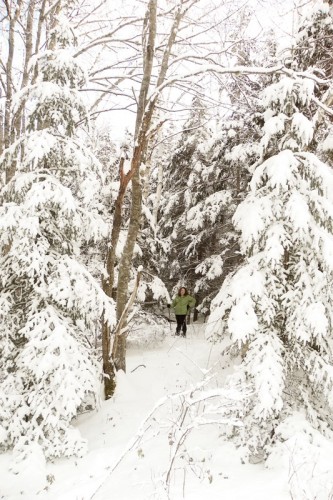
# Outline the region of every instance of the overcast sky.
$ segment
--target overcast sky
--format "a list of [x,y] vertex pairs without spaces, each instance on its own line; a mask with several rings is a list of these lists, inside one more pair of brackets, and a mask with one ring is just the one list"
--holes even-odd
[[[276,40],[280,49],[290,46],[291,39],[293,34],[296,30],[301,17],[310,7],[319,2],[317,0],[244,0],[244,5],[255,9],[255,13],[248,28],[251,35],[260,37],[260,35],[271,28],[276,34]],[[119,143],[123,140],[124,130],[127,127],[132,133],[134,126],[135,117],[134,113],[123,111],[114,111],[106,114],[102,114],[98,124],[106,124],[112,128],[112,135],[115,141]],[[114,10],[119,10],[119,15],[133,15],[133,10],[137,2],[125,0],[112,0]],[[212,3],[223,8],[224,2],[221,0],[207,0],[207,2]],[[140,6],[144,13],[145,2],[140,2]],[[159,0],[159,5],[164,2],[166,0]]]

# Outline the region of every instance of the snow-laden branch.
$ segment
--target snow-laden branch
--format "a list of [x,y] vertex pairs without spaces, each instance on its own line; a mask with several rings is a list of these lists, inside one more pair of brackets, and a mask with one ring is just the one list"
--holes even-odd
[[[160,398],[142,421],[136,433],[129,441],[122,452],[105,473],[96,489],[91,493],[90,500],[94,498],[130,452],[139,446],[144,437],[152,426],[152,422],[159,422],[159,428],[163,428],[165,422],[155,415],[169,404],[174,408],[175,404],[179,402],[179,412],[175,411],[175,420],[172,418],[170,427],[170,411],[167,412],[168,416],[167,423],[168,435],[172,434],[173,443],[167,443],[170,448],[170,457],[165,475],[164,483],[166,487],[168,482],[181,446],[190,432],[202,426],[226,424],[237,426],[242,425],[236,415],[239,406],[247,395],[246,391],[240,393],[233,389],[205,389],[209,382],[213,380],[214,375],[206,373],[204,379],[192,385],[186,390],[169,394]],[[195,397],[196,392],[200,394]],[[209,404],[205,405],[209,400]]]
[[200,54],[193,53],[189,54],[189,53],[175,58],[170,62],[169,67],[173,66],[178,63],[184,61],[189,61],[199,63],[197,62],[204,61],[208,62],[206,61],[212,60],[211,56],[221,55],[228,51],[226,50],[220,50],[222,51],[214,52],[210,51],[208,54],[198,55]]
[[107,480],[112,474],[114,471],[120,464],[128,453],[139,444],[146,432],[149,427],[149,423],[155,413],[164,405],[169,402],[177,399],[181,396],[187,396],[192,394],[195,390],[199,390],[205,386],[210,379],[206,379],[198,383],[195,387],[191,387],[185,391],[172,393],[162,397],[156,402],[154,406],[148,414],[142,421],[135,435],[129,442],[122,453],[115,462],[112,467],[108,469],[99,485],[96,489],[91,495],[89,500],[92,500],[100,490]]
[[323,113],[324,112],[329,113],[327,114],[333,115],[333,110],[328,106],[331,106],[333,102],[333,85],[331,84],[327,91],[324,94],[320,100],[313,95],[312,96],[312,100],[317,104],[320,109],[318,109],[314,117],[313,121],[314,125],[321,121]]
[[333,109],[327,106],[317,98],[314,96],[312,96],[313,103],[314,101],[318,106],[319,107],[327,113],[333,116]]
[[319,84],[327,84],[328,80],[323,79],[307,72],[296,72],[287,68],[282,64],[270,67],[240,66],[226,67],[218,65],[205,65],[183,74],[176,75],[166,80],[159,86],[155,90],[149,99],[152,101],[156,100],[160,93],[166,88],[179,81],[205,73],[228,74],[234,74],[238,75],[243,74],[255,74],[268,75],[276,73],[279,74],[286,74],[291,77],[298,77],[309,78]]
[[51,4],[48,9],[48,10],[45,11],[44,15],[45,19],[52,11],[54,11],[59,4],[60,2],[60,0],[57,0]]

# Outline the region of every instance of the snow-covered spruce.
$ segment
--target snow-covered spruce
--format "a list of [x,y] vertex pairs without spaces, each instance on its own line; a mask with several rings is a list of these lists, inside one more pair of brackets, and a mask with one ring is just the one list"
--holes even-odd
[[[159,225],[161,237],[161,244],[162,264],[160,268],[161,275],[166,282],[173,286],[175,278],[180,286],[185,280],[187,285],[198,296],[203,295],[206,301],[210,300],[211,290],[215,279],[221,277],[223,270],[223,262],[219,254],[223,251],[220,244],[222,229],[226,209],[232,202],[230,189],[225,188],[221,179],[221,166],[212,161],[212,153],[215,137],[207,124],[209,120],[209,115],[203,102],[197,97],[193,99],[191,112],[188,120],[184,126],[182,134],[168,165],[166,166],[164,183],[166,196],[162,197]],[[200,301],[202,312],[205,304]],[[164,253],[168,255],[167,259],[163,261]]]
[[323,76],[328,79],[332,77],[332,66],[330,61],[331,57],[333,33],[333,8],[329,1],[319,0],[309,9],[295,37],[295,43],[293,49],[293,57],[298,68],[302,70],[307,70],[311,67],[317,75]]
[[36,84],[28,87],[16,98],[16,105],[27,102],[27,132],[6,150],[0,159],[1,169],[8,169],[15,166],[11,180],[1,188],[0,229],[1,261],[0,266],[0,448],[5,449],[33,442],[41,446],[46,456],[81,454],[86,443],[71,427],[71,421],[83,404],[95,405],[98,392],[98,365],[94,357],[91,339],[102,315],[112,324],[115,318],[113,302],[105,296],[97,283],[80,261],[80,246],[87,241],[96,241],[104,232],[104,225],[98,216],[96,203],[100,180],[100,165],[82,142],[76,132],[76,123],[87,116],[78,91],[84,80],[84,73],[72,55],[73,33],[65,18],[59,16],[50,38],[50,48],[36,57],[35,64],[38,74]]
[[[245,112],[235,103],[229,116],[220,117],[218,127],[214,131],[208,123],[212,124],[209,113],[202,101],[194,98],[189,119],[185,125],[180,139],[169,162],[165,169],[165,191],[167,195],[162,198],[159,225],[164,245],[161,252],[160,274],[167,283],[173,276],[179,280],[179,284],[185,281],[198,300],[198,309],[202,314],[208,315],[211,301],[227,275],[239,264],[238,237],[231,221],[237,206],[243,198],[249,181],[248,164],[258,158],[259,148],[255,141],[263,135],[257,123],[258,113],[252,112],[258,108],[257,99],[252,98],[246,105],[250,108]],[[168,256],[164,263],[163,256],[166,252]],[[241,139],[247,144],[239,144]],[[174,280],[170,285],[174,286]]]
[[333,408],[332,390],[333,386],[332,348],[333,296],[333,176],[332,169],[306,150],[313,133],[311,122],[301,113],[308,105],[313,93],[313,85],[310,80],[286,77],[267,88],[264,96],[265,114],[264,135],[261,142],[263,161],[255,169],[249,193],[235,213],[234,224],[241,233],[241,250],[245,257],[244,263],[237,272],[227,278],[212,305],[212,311],[206,331],[207,337],[212,340],[223,340],[226,346],[225,352],[242,354],[242,360],[232,382],[251,384],[254,395],[247,400],[242,438],[252,452],[267,452],[269,444],[274,436],[274,428],[291,410],[291,405],[303,406],[311,423],[324,432],[330,418],[322,414],[318,419],[321,403],[325,400],[330,412]]
[[[332,70],[331,57],[333,42],[333,4],[322,0],[315,3],[309,11],[296,35],[295,44],[293,52],[294,63],[296,68],[306,72],[310,67],[314,73],[321,78],[327,80],[327,84],[316,87],[315,96],[326,106],[331,107],[333,90],[331,80],[333,75]],[[316,109],[317,103],[313,103],[312,108],[316,125],[316,134],[315,141],[311,148],[316,148],[316,152],[323,161],[332,164],[333,154],[333,129],[332,125],[331,114],[320,107]]]

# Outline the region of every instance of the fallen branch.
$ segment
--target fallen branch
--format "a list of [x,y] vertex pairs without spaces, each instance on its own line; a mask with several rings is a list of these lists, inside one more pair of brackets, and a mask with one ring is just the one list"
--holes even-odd
[[135,368],[132,370],[131,369],[131,373],[132,373],[138,369],[139,367],[143,367],[146,368],[146,365],[142,364],[139,365]]

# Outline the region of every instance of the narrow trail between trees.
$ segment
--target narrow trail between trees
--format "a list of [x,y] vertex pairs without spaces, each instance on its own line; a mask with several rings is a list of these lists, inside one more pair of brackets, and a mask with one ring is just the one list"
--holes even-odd
[[[112,400],[101,402],[100,410],[81,415],[74,425],[88,441],[88,453],[82,458],[59,459],[40,467],[48,478],[48,485],[37,490],[41,471],[31,469],[29,482],[23,470],[17,476],[7,470],[11,454],[0,455],[0,478],[5,487],[2,498],[9,500],[39,500],[150,500],[178,499],[197,500],[205,498],[212,500],[268,500],[290,500],[286,493],[286,477],[281,478],[273,471],[266,470],[260,465],[243,465],[240,454],[231,443],[226,442],[219,436],[218,427],[208,427],[193,429],[186,439],[184,450],[179,454],[169,477],[169,493],[162,482],[170,465],[171,447],[171,431],[177,435],[177,420],[181,406],[181,399],[174,395],[188,390],[203,382],[208,373],[212,377],[209,387],[217,389],[222,385],[225,374],[231,370],[222,366],[221,345],[208,343],[204,338],[203,325],[191,324],[188,328],[187,338],[175,337],[169,332],[162,342],[156,344],[128,347],[127,373],[118,373],[116,394]],[[146,419],[159,400],[160,405],[150,419]]]

